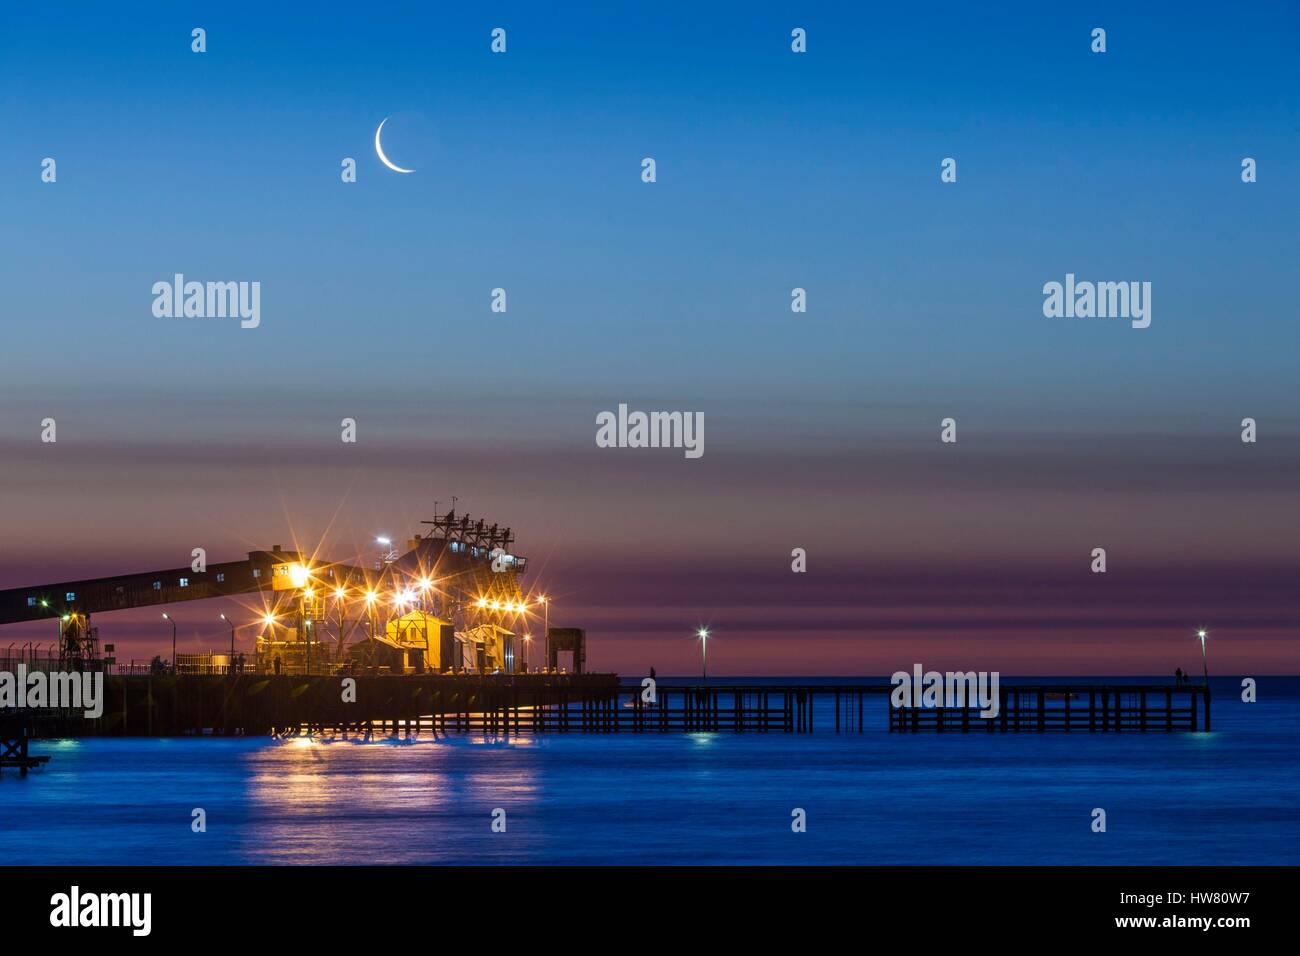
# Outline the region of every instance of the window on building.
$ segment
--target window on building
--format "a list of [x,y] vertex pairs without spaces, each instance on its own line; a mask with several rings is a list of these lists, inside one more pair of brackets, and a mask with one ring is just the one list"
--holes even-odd
[[253,569],[253,578],[260,578],[261,574],[261,569]]
[[225,576],[224,572],[220,572],[222,573],[217,573],[216,580],[219,584],[225,581]]
[[66,592],[65,599],[66,601],[71,602],[76,600],[76,596],[75,592]]
[[27,606],[32,607],[36,606],[37,602],[37,598],[33,597],[27,597]]
[[189,579],[184,577],[179,579],[179,586],[183,588],[189,586]]
[[161,591],[161,581],[153,581],[152,588],[157,591]]

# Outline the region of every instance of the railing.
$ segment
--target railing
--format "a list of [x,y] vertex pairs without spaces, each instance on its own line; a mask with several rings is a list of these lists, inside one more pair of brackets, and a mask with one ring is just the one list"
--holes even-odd
[[39,672],[48,673],[66,671],[110,671],[110,665],[102,660],[83,660],[71,662],[46,654],[23,654],[18,656],[0,656],[0,672],[15,673],[21,665],[28,673]]

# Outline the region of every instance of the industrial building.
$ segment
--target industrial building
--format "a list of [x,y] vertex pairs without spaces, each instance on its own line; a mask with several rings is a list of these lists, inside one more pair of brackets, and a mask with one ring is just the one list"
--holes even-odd
[[513,553],[513,530],[452,512],[421,523],[431,527],[410,537],[399,551],[386,538],[373,566],[326,562],[276,545],[269,550],[248,552],[247,560],[208,565],[204,571],[182,568],[0,590],[0,624],[44,620],[58,621],[58,640],[48,657],[63,667],[114,666],[116,661],[102,649],[92,616],[120,610],[251,595],[257,600],[243,625],[257,631],[238,648],[232,634],[229,653],[167,655],[153,666],[193,673],[510,674],[530,670],[531,643],[538,634],[539,665],[555,668],[556,650],[572,651],[575,672],[584,666],[586,633],[574,628],[556,629],[557,649],[549,645],[549,599],[526,588],[527,559]]

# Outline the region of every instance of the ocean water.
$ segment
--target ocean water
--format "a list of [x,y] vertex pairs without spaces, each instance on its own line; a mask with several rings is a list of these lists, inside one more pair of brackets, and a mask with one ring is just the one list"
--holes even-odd
[[[1300,864],[1300,678],[1262,677],[1256,704],[1240,702],[1240,679],[1215,679],[1212,733],[889,734],[882,702],[863,734],[834,734],[824,706],[814,735],[709,733],[691,734],[545,735],[506,739],[462,736],[434,740],[98,739],[38,742],[33,751],[53,756],[48,766],[21,779],[13,770],[0,774],[0,864],[1212,864]],[[1106,810],[1107,832],[1091,832],[1093,808]],[[806,810],[807,832],[791,832],[793,809]],[[191,831],[193,809],[206,811],[206,833]],[[490,829],[495,808],[505,809],[506,832]]]

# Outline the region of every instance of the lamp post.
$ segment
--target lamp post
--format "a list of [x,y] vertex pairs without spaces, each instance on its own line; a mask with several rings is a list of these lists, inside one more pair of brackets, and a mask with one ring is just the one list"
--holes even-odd
[[525,670],[531,672],[531,646],[532,636],[527,634],[523,637],[525,645]]
[[235,649],[235,625],[227,617],[224,613],[220,613],[220,619],[229,625],[231,634],[230,655],[228,665],[228,673],[234,673]]
[[701,641],[702,655],[702,669],[704,682],[707,682],[707,642],[709,635],[707,628],[700,628],[697,633]]
[[[267,631],[263,632],[269,636],[258,638],[259,643],[265,645],[267,659],[273,663],[276,675],[280,673],[280,659],[276,654],[274,646],[275,642],[275,628],[276,618],[272,613],[268,612],[262,616],[262,622]],[[255,669],[260,662],[261,657],[255,653]]]
[[338,613],[338,624],[337,628],[338,646],[336,654],[337,660],[342,662],[344,657],[346,599],[347,593],[344,588],[337,588],[335,592],[336,606]]
[[172,649],[171,662],[173,673],[177,672],[176,649],[176,623],[166,612],[162,612],[162,617],[171,624],[172,632]]
[[1204,682],[1208,689],[1208,668],[1206,654],[1206,644],[1207,632],[1204,628],[1197,631],[1197,637],[1199,638],[1202,652]]
[[375,603],[377,599],[377,594],[373,590],[366,592],[366,601],[370,633],[372,640],[375,636]]
[[547,595],[543,594],[538,597],[543,606],[544,616],[544,636],[546,651],[546,658],[544,663],[548,663],[550,658],[549,651],[549,599]]

